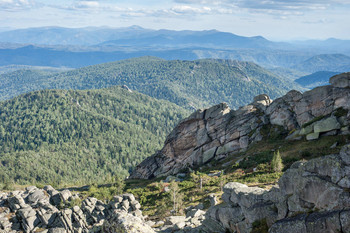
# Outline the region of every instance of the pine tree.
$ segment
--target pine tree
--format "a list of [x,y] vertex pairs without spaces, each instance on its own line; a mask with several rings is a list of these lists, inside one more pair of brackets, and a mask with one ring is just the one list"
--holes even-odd
[[173,203],[173,209],[175,213],[180,213],[178,212],[182,209],[183,201],[183,196],[180,192],[180,189],[176,181],[172,180],[169,186],[169,187],[171,191],[171,195],[170,198]]
[[271,167],[274,172],[282,172],[282,170],[284,166],[281,158],[280,153],[278,150],[274,155],[271,162]]

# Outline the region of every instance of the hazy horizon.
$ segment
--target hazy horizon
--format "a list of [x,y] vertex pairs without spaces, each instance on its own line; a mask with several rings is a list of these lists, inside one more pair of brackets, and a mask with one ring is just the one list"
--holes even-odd
[[51,26],[75,28],[108,26],[113,28],[128,27],[132,25],[138,25],[144,28],[154,29],[185,30],[193,30],[198,31],[215,29],[219,31],[228,32],[242,36],[262,36],[273,41],[307,40],[311,39],[324,40],[329,38],[350,39],[350,32],[348,24],[350,20],[350,0],[332,0],[328,1],[322,0],[315,0],[311,1],[299,0],[288,1],[282,0],[261,1],[253,0],[216,0],[212,1],[202,0],[166,0],[162,1],[150,0],[145,1],[135,0],[100,0],[96,1],[92,0],[87,1],[69,0],[58,1],[48,0],[0,0],[0,18],[2,30]]

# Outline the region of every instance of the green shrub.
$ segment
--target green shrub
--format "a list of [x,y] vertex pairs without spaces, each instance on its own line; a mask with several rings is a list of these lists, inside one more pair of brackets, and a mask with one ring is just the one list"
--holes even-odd
[[280,157],[280,152],[278,151],[275,153],[274,154],[273,158],[271,162],[271,167],[274,172],[282,172],[284,166],[282,160],[281,155]]

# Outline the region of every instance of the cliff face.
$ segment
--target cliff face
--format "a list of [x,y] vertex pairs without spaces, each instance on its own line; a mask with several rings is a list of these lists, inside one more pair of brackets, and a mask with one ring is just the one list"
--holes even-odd
[[316,88],[303,94],[297,91],[290,91],[284,96],[273,101],[267,95],[260,95],[254,98],[253,103],[236,110],[232,110],[224,103],[212,107],[204,110],[198,110],[177,125],[167,138],[163,147],[159,152],[143,161],[132,173],[131,178],[150,178],[175,174],[188,167],[198,167],[214,159],[224,158],[229,153],[235,153],[246,149],[252,142],[263,140],[262,128],[268,125],[282,128],[287,132],[286,140],[297,140],[305,137],[309,140],[313,140],[325,135],[349,134],[350,114],[350,73],[344,73],[330,78],[331,85]]

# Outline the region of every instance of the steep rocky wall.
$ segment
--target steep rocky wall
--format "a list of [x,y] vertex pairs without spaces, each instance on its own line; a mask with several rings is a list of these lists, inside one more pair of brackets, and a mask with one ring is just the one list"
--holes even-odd
[[285,172],[279,181],[277,186],[268,191],[257,187],[249,187],[243,184],[232,182],[225,185],[222,198],[225,203],[210,208],[207,212],[207,219],[204,224],[212,228],[213,232],[238,232],[242,233],[251,231],[253,223],[259,221],[265,221],[269,227],[269,232],[274,233],[283,233],[298,232],[302,233],[337,232],[350,232],[350,195],[349,191],[350,183],[350,144],[342,148],[340,154],[332,155],[314,159],[305,163],[301,162],[297,162],[289,169]]
[[302,93],[293,90],[272,102],[268,96],[264,95],[257,96],[252,103],[237,110],[232,110],[224,103],[212,107],[204,110],[198,110],[178,124],[166,139],[164,146],[159,152],[143,161],[132,173],[131,178],[141,178],[145,179],[177,173],[186,167],[197,167],[213,159],[220,159],[228,154],[245,150],[251,143],[262,139],[261,130],[264,125],[273,125],[282,127],[290,133],[286,139],[300,139],[305,136],[308,140],[314,140],[323,135],[349,134],[350,114],[350,90],[349,85],[350,76],[348,72],[331,78],[331,85],[321,87]]

